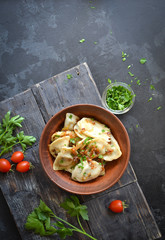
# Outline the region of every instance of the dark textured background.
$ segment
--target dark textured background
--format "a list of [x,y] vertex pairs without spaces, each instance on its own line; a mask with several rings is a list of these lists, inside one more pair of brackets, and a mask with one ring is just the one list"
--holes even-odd
[[[122,81],[127,83],[131,83],[132,87],[136,94],[136,101],[132,110],[128,113],[119,117],[126,127],[130,137],[132,149],[131,156],[131,161],[140,184],[159,227],[162,234],[162,240],[165,239],[165,148],[164,144],[165,136],[165,117],[164,110],[165,100],[164,96],[165,84],[165,0],[94,0],[90,1],[82,0],[11,0],[0,0],[0,100],[7,99],[41,81],[81,63],[86,61],[89,66],[101,95],[108,83],[107,79]],[[0,197],[0,238],[7,240],[18,240],[19,238],[16,228],[7,206],[1,192]],[[129,77],[127,66],[133,64],[130,71],[134,73],[137,79]],[[122,61],[122,51],[126,52],[129,56],[125,62]],[[147,58],[147,63],[143,65],[139,64],[139,59],[143,57]],[[84,38],[86,42],[78,43],[81,38]],[[151,84],[155,86],[155,90],[150,89]],[[141,85],[135,83],[139,78]],[[147,101],[152,95],[152,101]],[[160,105],[162,108],[157,110]]]

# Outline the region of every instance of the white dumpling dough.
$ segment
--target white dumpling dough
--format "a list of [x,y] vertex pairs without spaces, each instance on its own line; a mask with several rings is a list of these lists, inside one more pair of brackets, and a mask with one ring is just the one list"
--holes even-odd
[[72,113],[66,113],[66,117],[64,123],[64,128],[62,129],[67,130],[74,130],[74,127],[77,122],[79,119],[80,118]]
[[97,138],[101,138],[107,141],[108,142],[110,142],[111,133],[109,128],[107,127],[103,124],[97,121],[90,118],[85,118],[85,117],[78,121],[74,128],[75,132],[79,137],[84,138],[85,136],[88,137]]
[[58,131],[54,133],[51,137],[51,140],[52,142],[60,137],[66,136],[70,136],[70,138],[75,138],[77,136],[74,131],[68,131],[70,130],[66,131]]
[[67,147],[69,146],[69,142],[70,138],[69,136],[64,136],[66,137],[62,137],[55,140],[49,145],[49,150],[52,155],[53,156],[55,157],[57,153],[58,153],[60,152],[62,147],[66,146]]
[[111,136],[111,150],[104,155],[103,154],[103,159],[106,161],[111,161],[119,158],[122,154],[121,149],[120,151],[120,147],[118,143],[114,137],[113,136],[112,134]]
[[59,152],[53,164],[53,169],[56,170],[62,170],[69,171],[70,173],[71,169],[70,168],[76,164],[76,163],[73,158],[72,153],[72,148],[70,147],[62,147],[61,152]]
[[95,161],[91,161],[89,164],[88,161],[83,161],[83,165],[82,163],[77,164],[73,171],[72,170],[72,174],[71,178],[76,181],[80,182],[84,182],[89,181],[96,178],[101,175],[103,175],[103,166],[99,164],[99,163]]

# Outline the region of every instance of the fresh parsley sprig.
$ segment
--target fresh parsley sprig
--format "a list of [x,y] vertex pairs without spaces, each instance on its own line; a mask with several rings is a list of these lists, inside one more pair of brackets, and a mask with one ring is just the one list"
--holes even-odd
[[[41,236],[53,235],[55,233],[59,235],[61,239],[65,239],[68,236],[72,236],[74,231],[85,235],[89,237],[91,239],[96,240],[98,240],[87,233],[86,233],[81,224],[80,220],[80,216],[85,220],[89,220],[88,217],[87,206],[83,205],[80,204],[79,199],[75,196],[71,196],[71,197],[66,199],[60,206],[64,208],[71,217],[76,216],[79,224],[81,228],[78,228],[61,218],[55,215],[49,207],[41,200],[39,205],[32,213],[28,215],[27,220],[25,225],[25,229],[33,231]],[[58,221],[52,223],[52,218],[56,219]]]
[[26,149],[28,144],[29,145],[31,146],[36,140],[36,138],[32,136],[28,136],[24,135],[24,132],[22,131],[16,134],[16,136],[14,136],[14,131],[17,127],[21,128],[22,126],[21,124],[24,119],[23,117],[20,117],[20,115],[17,115],[13,117],[11,117],[11,115],[10,111],[8,111],[2,120],[2,123],[0,123],[0,156],[1,156],[5,153],[12,151],[13,147],[18,144],[20,144],[24,152]]

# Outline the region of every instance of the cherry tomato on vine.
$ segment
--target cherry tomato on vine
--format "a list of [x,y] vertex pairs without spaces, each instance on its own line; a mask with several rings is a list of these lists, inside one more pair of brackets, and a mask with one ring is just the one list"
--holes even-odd
[[24,159],[24,155],[23,152],[19,151],[17,151],[13,153],[11,157],[11,161],[15,162],[13,163],[18,163],[22,161]]
[[0,172],[4,172],[5,173],[10,171],[11,170],[11,166],[10,162],[6,159],[2,158],[1,160],[0,158]]
[[109,206],[109,208],[112,212],[119,213],[125,211],[123,210],[129,206],[123,201],[119,200],[115,200],[111,202]]
[[26,161],[22,161],[18,163],[16,167],[16,169],[18,172],[22,172],[23,173],[29,171],[31,169],[32,165],[30,162]]

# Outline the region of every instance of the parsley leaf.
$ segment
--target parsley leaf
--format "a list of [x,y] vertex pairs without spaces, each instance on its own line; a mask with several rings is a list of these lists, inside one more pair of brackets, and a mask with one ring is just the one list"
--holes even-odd
[[[69,198],[68,198],[59,206],[62,206],[67,211],[70,216],[76,216],[79,224],[81,228],[78,228],[65,220],[55,215],[49,207],[41,200],[39,206],[36,208],[28,215],[27,220],[25,224],[25,229],[32,231],[41,236],[45,236],[54,234],[55,233],[59,235],[61,239],[65,239],[68,236],[72,236],[74,231],[78,232],[85,235],[94,240],[98,240],[97,239],[88,234],[83,228],[80,221],[79,216],[80,216],[85,220],[89,220],[88,217],[87,206],[85,205],[81,205],[78,198],[74,195]],[[52,219],[56,219],[56,222],[52,222]]]
[[129,71],[128,74],[132,77],[134,77],[134,74]]
[[113,86],[111,89],[110,87],[107,91],[106,98],[107,105],[110,106],[108,107],[114,110],[122,110],[130,106],[132,102],[133,97],[132,93],[128,89],[124,87],[119,85],[120,86]]
[[140,61],[141,64],[145,64],[147,61],[145,58],[141,58]]
[[67,74],[67,78],[70,79],[73,77],[71,74]]
[[85,39],[82,39],[78,41],[81,43],[85,42]]
[[108,83],[111,84],[112,82],[112,81],[109,77],[108,79]]
[[150,88],[151,90],[155,90],[155,88],[151,83]]
[[26,149],[27,145],[31,145],[30,146],[36,141],[36,138],[32,136],[26,136],[23,131],[17,133],[16,136],[13,135],[14,131],[17,127],[22,127],[22,125],[21,124],[24,119],[24,118],[17,115],[11,118],[10,111],[8,111],[2,120],[2,123],[0,123],[0,156],[1,156],[5,153],[12,151],[13,147],[18,144],[20,144],[24,152]]
[[151,96],[148,100],[149,101],[147,102],[152,101],[152,97]]
[[156,110],[159,110],[163,107],[160,106],[156,108],[158,109]]
[[87,210],[87,206],[83,205],[80,204],[79,199],[75,196],[71,196],[71,197],[66,199],[60,206],[64,208],[66,210],[67,210],[69,215],[72,216],[79,216],[79,215],[85,220],[89,220]]

